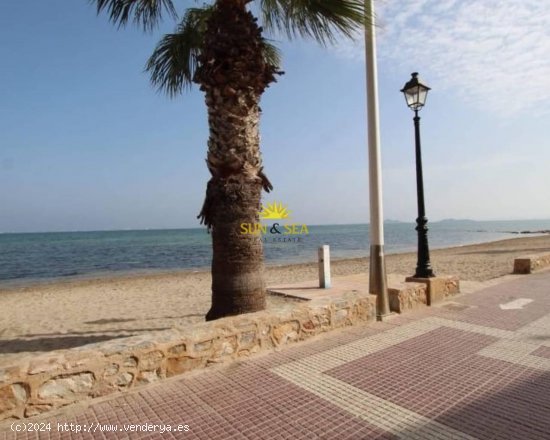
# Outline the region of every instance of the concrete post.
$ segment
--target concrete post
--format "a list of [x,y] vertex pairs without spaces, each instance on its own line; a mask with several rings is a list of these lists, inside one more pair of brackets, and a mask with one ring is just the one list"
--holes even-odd
[[320,288],[325,288],[327,289],[331,287],[330,259],[330,252],[329,245],[324,245],[319,247],[318,251],[319,267],[319,284]]
[[365,0],[365,11],[366,15],[365,32],[367,99],[369,170],[370,229],[370,265],[369,292],[377,295],[377,319],[380,320],[390,313],[387,286],[387,279],[385,269],[383,220],[382,191],[381,162],[379,127],[378,96],[375,30],[375,18],[373,0]]

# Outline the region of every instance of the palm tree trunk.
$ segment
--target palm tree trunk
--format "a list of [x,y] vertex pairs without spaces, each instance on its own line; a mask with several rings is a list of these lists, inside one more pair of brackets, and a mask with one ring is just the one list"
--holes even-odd
[[269,192],[271,185],[263,173],[259,142],[260,97],[267,86],[274,81],[274,68],[266,64],[263,57],[261,30],[256,24],[256,19],[246,9],[247,0],[218,0],[214,11],[208,21],[205,39],[194,80],[205,93],[210,131],[208,143],[207,165],[212,176],[207,186],[205,202],[199,217],[212,233],[213,254],[212,269],[212,306],[206,316],[207,320],[262,310],[265,306],[265,290],[262,241],[260,236],[241,233],[241,223],[258,223],[262,188]]

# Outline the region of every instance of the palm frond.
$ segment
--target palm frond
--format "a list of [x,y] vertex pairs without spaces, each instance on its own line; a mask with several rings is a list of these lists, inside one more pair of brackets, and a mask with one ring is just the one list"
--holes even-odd
[[213,10],[213,6],[206,6],[202,8],[188,8],[175,33],[167,34],[160,41],[146,64],[146,69],[150,74],[152,84],[172,97],[176,96],[186,88],[190,88],[197,65],[197,57],[200,53],[206,30],[206,22]]
[[167,12],[169,16],[176,18],[177,14],[174,6],[172,0],[90,0],[96,7],[98,15],[105,10],[108,14],[111,21],[121,27],[125,26],[131,19],[137,26],[142,27],[144,31],[151,31],[157,26],[162,19],[163,12]]
[[263,38],[262,41],[263,56],[266,63],[272,66],[276,69],[280,69],[282,58],[281,53],[279,48],[272,44],[270,40]]
[[312,38],[324,45],[335,42],[337,35],[342,34],[347,37],[354,38],[355,32],[364,26],[365,18],[364,0],[262,0],[260,5],[264,28],[270,32],[283,31],[290,40],[298,36]]

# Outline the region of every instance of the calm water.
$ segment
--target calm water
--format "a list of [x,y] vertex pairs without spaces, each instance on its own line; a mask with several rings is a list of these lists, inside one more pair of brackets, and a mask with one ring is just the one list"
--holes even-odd
[[[127,272],[209,268],[211,255],[210,238],[205,229],[182,229],[176,230],[114,231],[10,234],[0,234],[0,283],[27,282],[39,279],[53,279],[74,276],[110,275]],[[333,258],[368,256],[368,225],[330,225],[326,226],[310,226],[308,235],[299,243],[266,243],[264,247],[267,264],[275,264],[316,261],[316,248],[322,244],[330,244]],[[447,221],[431,223],[429,235],[430,247],[435,248],[490,241],[518,236],[509,231],[550,230],[550,220],[544,221],[507,221],[493,222]],[[399,223],[385,223],[386,253],[411,251],[416,249],[416,234],[413,224]]]

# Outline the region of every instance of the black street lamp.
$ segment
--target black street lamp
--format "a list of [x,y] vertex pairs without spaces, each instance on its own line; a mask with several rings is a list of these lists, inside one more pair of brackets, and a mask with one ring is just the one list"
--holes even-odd
[[430,88],[419,80],[417,72],[413,72],[411,78],[400,92],[404,93],[408,107],[415,112],[414,121],[415,132],[416,166],[418,216],[416,220],[418,236],[417,265],[414,278],[429,278],[435,276],[431,267],[427,234],[428,230],[427,224],[428,220],[425,215],[425,211],[423,181],[419,123],[421,118],[418,115],[419,110],[424,106],[428,92]]

